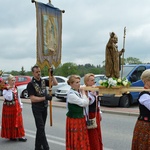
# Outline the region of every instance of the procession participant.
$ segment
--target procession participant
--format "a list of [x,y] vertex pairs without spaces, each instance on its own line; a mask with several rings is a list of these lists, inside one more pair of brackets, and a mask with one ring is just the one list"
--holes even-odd
[[[150,147],[150,92],[146,91],[144,91],[139,94],[138,103],[139,101],[139,116],[135,125],[133,134],[132,145],[132,150],[148,150]],[[142,80],[144,84],[144,88],[146,89],[150,89],[150,69],[148,69],[144,71],[141,76],[141,80]]]
[[120,58],[123,53],[126,50],[122,49],[121,51],[118,51],[118,46],[116,44],[118,43],[118,39],[117,35],[113,32],[111,34],[110,32],[110,37],[108,42],[106,46],[105,59],[105,71],[106,71],[105,73],[108,78],[113,77],[118,78],[120,77],[121,63],[121,58]]
[[67,95],[67,105],[68,111],[66,115],[67,116],[66,121],[66,150],[82,150],[80,149],[86,150],[90,150],[89,140],[88,137],[88,133],[86,124],[86,120],[84,114],[84,110],[87,105],[88,107],[89,101],[84,90],[80,88],[80,77],[76,75],[71,75],[68,80],[68,85],[72,86],[71,87],[71,88]]
[[[27,88],[28,92],[31,102],[33,115],[35,120],[35,124],[37,129],[36,133],[35,146],[35,150],[40,150],[45,149],[43,150],[48,150],[50,149],[47,140],[45,132],[45,126],[47,115],[48,100],[50,101],[52,100],[52,96],[48,95],[46,90],[46,86],[49,86],[49,82],[50,81],[41,79],[41,72],[40,68],[36,65],[31,68],[31,69],[33,76],[32,81],[28,83]],[[50,80],[52,80],[54,86],[58,84],[56,79],[53,75]]]
[[[102,138],[101,129],[100,121],[103,119],[101,119],[100,108],[100,100],[99,102],[97,98],[97,94],[94,90],[94,92],[90,91],[88,91],[87,96],[88,94],[89,102],[89,112],[88,110],[89,114],[88,115],[89,119],[94,119],[92,118],[96,117],[97,128],[92,129],[88,129],[89,140],[90,144],[90,150],[103,150]],[[86,86],[94,86],[95,84],[95,78],[93,73],[89,73],[84,76],[84,82]]]
[[1,137],[3,138],[7,138],[13,141],[20,141],[25,142],[28,140],[23,136],[25,136],[24,125],[23,127],[22,109],[23,105],[21,102],[21,100],[17,90],[17,88],[15,85],[15,77],[11,75],[9,75],[8,79],[8,83],[4,89],[3,91],[3,95],[4,99],[2,111],[2,120],[1,133]]

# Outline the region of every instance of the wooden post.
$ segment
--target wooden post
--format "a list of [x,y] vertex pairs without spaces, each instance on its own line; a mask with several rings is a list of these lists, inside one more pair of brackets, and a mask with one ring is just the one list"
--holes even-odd
[[[52,97],[52,81],[53,73],[53,69],[51,66],[49,69],[49,93]],[[52,101],[53,100],[49,101],[49,106],[50,120],[50,126],[52,126]]]

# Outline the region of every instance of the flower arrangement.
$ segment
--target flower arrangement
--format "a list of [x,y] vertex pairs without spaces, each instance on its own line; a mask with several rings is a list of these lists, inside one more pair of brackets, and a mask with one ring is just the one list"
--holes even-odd
[[99,82],[100,86],[106,87],[107,88],[120,86],[129,87],[131,84],[128,80],[127,78],[122,78],[124,79],[118,78],[107,78],[103,80],[100,80]]

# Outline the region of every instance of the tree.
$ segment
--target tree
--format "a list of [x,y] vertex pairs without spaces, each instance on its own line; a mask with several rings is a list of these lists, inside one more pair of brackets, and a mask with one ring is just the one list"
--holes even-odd
[[43,69],[42,67],[41,74],[41,76],[48,76],[49,74],[49,69],[46,65]]
[[25,71],[23,65],[21,68],[20,75],[25,75]]
[[9,73],[12,74],[14,76],[20,75],[20,72],[13,70]]
[[129,57],[124,60],[125,64],[142,64],[142,62],[137,58],[131,57]]
[[78,74],[78,69],[76,68],[78,68],[76,64],[74,63],[69,62],[64,64],[63,64],[61,68],[61,75],[67,77],[70,75],[74,74]]

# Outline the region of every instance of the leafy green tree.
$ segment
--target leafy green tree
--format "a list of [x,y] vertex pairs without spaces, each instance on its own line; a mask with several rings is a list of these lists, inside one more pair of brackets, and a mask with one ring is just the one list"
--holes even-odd
[[125,64],[142,64],[142,62],[137,58],[131,57],[129,57],[125,59]]
[[45,67],[41,69],[41,76],[49,76],[49,69],[46,65]]
[[100,74],[100,69],[95,67],[91,68],[88,70],[88,73],[99,74]]
[[26,75],[31,76],[32,76],[32,72],[31,71],[27,71],[26,74]]
[[21,68],[20,75],[25,75],[26,74],[23,66]]
[[74,63],[69,62],[64,64],[63,64],[61,68],[61,75],[67,77],[70,75],[74,74],[78,74],[78,69],[76,68],[78,68],[76,64]]
[[84,65],[78,65],[78,74],[82,77],[88,72],[87,67],[86,69]]
[[61,72],[62,68],[61,70],[62,64],[60,64],[56,69],[55,67],[53,74],[56,75],[60,75],[61,77]]
[[20,74],[20,72],[13,70],[9,73],[11,74],[15,76],[21,75]]

